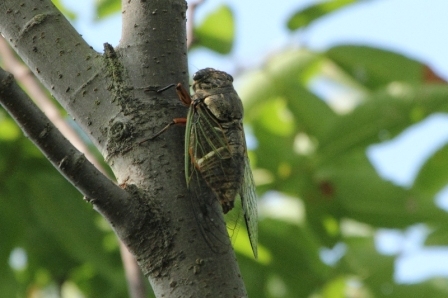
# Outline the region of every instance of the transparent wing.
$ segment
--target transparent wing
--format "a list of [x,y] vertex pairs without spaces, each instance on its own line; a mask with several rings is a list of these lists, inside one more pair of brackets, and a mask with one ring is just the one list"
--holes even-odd
[[230,243],[221,207],[213,191],[206,183],[198,169],[198,163],[205,162],[207,158],[218,157],[217,160],[228,157],[230,153],[223,132],[219,129],[219,125],[205,112],[191,106],[188,115],[187,119],[185,143],[185,172],[187,185],[190,191],[190,196],[193,200],[191,204],[200,232],[212,251],[219,253],[224,253],[230,249]]
[[227,231],[223,213],[220,205],[214,194],[202,178],[200,174],[197,170],[193,170],[189,191],[190,191],[191,205],[198,227],[200,233],[207,244],[214,253],[225,253],[231,249],[231,245]]
[[248,232],[250,242],[255,258],[257,258],[258,226],[258,213],[257,198],[255,189],[255,185],[252,172],[250,166],[249,159],[246,154],[245,162],[244,179],[243,184],[241,188],[240,195],[243,208],[244,216],[245,221]]

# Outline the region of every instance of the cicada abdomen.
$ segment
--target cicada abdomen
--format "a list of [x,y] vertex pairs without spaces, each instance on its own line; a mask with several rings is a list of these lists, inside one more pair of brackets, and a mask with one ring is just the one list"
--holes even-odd
[[215,193],[220,203],[225,214],[234,207],[234,201],[241,187],[243,181],[245,150],[243,142],[244,136],[241,123],[241,119],[227,122],[219,122],[208,110],[204,102],[198,101],[194,106],[195,110],[191,120],[193,121],[189,140],[188,149],[192,164],[200,173],[209,186]]

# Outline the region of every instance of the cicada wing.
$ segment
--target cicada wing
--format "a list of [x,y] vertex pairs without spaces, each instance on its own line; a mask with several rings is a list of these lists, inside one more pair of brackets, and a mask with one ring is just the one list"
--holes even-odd
[[231,157],[231,151],[228,143],[227,138],[220,125],[209,113],[206,108],[199,106],[195,111],[197,116],[195,122],[198,133],[196,134],[198,138],[197,140],[198,150],[194,152],[196,159],[201,159],[207,156],[214,156],[219,157],[216,159],[226,159]]
[[190,188],[191,172],[192,168],[190,167],[192,166],[191,161],[189,150],[191,142],[192,124],[192,120],[194,117],[194,106],[192,105],[191,104],[187,115],[186,128],[185,138],[184,149],[184,159],[185,175],[187,188]]
[[190,191],[191,205],[198,227],[200,233],[211,250],[216,253],[225,253],[231,249],[231,245],[229,239],[221,207],[214,194],[208,186],[198,171],[193,167],[189,191]]
[[229,151],[225,136],[219,128],[219,124],[205,112],[192,106],[189,111],[187,118],[187,124],[185,142],[185,168],[187,184],[190,191],[190,197],[193,198],[192,205],[193,211],[201,233],[212,251],[219,253],[224,253],[230,249],[229,237],[225,227],[224,219],[219,202],[214,193],[202,176],[200,169],[214,156],[216,161],[229,155]]
[[258,231],[258,212],[257,199],[254,180],[250,165],[249,159],[246,154],[245,161],[244,176],[244,180],[240,191],[240,195],[243,208],[244,216],[245,221],[249,237],[250,242],[255,258],[257,258],[258,252],[257,253]]

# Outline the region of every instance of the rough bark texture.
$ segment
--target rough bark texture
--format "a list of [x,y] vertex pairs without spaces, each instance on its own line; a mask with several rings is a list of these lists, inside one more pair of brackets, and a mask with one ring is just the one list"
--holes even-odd
[[[190,197],[184,182],[183,134],[185,129],[175,127],[153,141],[135,147],[138,141],[152,135],[173,118],[185,116],[186,111],[176,97],[174,90],[157,93],[158,89],[169,84],[180,82],[186,85],[188,77],[185,26],[186,2],[178,0],[125,0],[122,5],[123,27],[121,42],[116,49],[105,43],[105,54],[100,54],[91,49],[49,0],[1,0],[0,5],[0,31],[41,81],[90,137],[112,168],[120,186],[126,190],[130,199],[107,204],[107,198],[90,198],[96,209],[108,219],[119,236],[138,260],[140,267],[149,280],[157,297],[246,297],[244,287],[234,255],[228,241],[222,245],[230,247],[223,254],[217,254],[210,250],[197,225],[193,211],[200,209],[189,206],[196,201]],[[215,212],[220,212],[218,203]]]

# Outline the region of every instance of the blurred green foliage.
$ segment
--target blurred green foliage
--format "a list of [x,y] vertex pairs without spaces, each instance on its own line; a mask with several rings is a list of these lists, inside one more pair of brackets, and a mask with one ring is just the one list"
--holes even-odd
[[346,6],[359,2],[367,1],[365,0],[326,0],[328,1],[323,1],[316,4],[312,4],[304,9],[299,10],[293,14],[287,22],[287,27],[292,31],[299,29],[302,29],[314,21],[327,15],[328,14],[335,12]]
[[[306,221],[296,225],[295,231],[282,226],[281,218],[274,223],[268,216],[260,221],[260,246],[266,248],[272,258],[264,270],[257,270],[258,278],[269,285],[269,279],[282,280],[286,292],[278,297],[307,297],[314,293],[318,297],[347,297],[345,293],[356,291],[355,297],[420,297],[414,293],[431,293],[430,297],[446,297],[446,289],[433,282],[411,285],[395,284],[393,277],[395,256],[384,256],[377,252],[374,243],[374,231],[379,228],[402,229],[422,222],[436,229],[437,236],[429,236],[433,244],[447,245],[446,228],[443,232],[448,215],[434,204],[434,195],[446,185],[448,180],[444,159],[447,149],[442,148],[424,164],[413,186],[409,188],[403,188],[381,178],[367,158],[366,151],[369,146],[391,140],[406,129],[434,113],[448,112],[448,85],[427,83],[427,66],[398,54],[374,48],[347,45],[332,48],[321,54],[304,49],[284,51],[271,58],[259,69],[246,73],[239,82],[241,96],[245,105],[245,118],[257,140],[257,145],[251,155],[255,161],[255,181],[261,171],[259,193],[275,190],[278,194],[269,194],[265,200],[274,200],[281,194],[302,202],[306,213]],[[358,103],[342,113],[328,99],[317,97],[310,86],[316,80],[329,81],[358,96]],[[345,253],[333,266],[325,266],[317,252],[321,248],[332,248],[341,243],[347,248]],[[254,287],[252,295],[256,297],[277,297]],[[352,235],[349,231],[367,225],[368,229],[361,235]],[[278,229],[275,233],[267,234],[271,229]],[[394,67],[393,71],[386,71],[387,67]]]
[[228,6],[222,5],[206,17],[200,25],[194,27],[194,40],[193,47],[202,46],[221,54],[228,54],[232,49],[234,37],[234,20],[232,11]]
[[121,11],[121,1],[117,0],[95,0],[95,6],[96,14],[99,20],[100,20],[104,18],[115,14]]
[[[3,110],[0,110],[0,223],[1,230],[0,269],[0,291],[4,297],[26,297],[36,289],[53,285],[61,285],[69,281],[75,282],[88,297],[123,297],[127,291],[116,239],[113,246],[104,243],[113,235],[112,229],[100,225],[102,218],[92,209],[91,205],[83,201],[81,196],[23,135],[18,133],[17,126],[5,125],[12,121]],[[109,284],[115,285],[112,289]],[[12,266],[7,264],[20,264]]]
[[[260,259],[255,262],[248,252],[249,248],[238,239],[235,244],[239,262],[250,297],[448,297],[447,279],[436,279],[414,284],[397,284],[394,280],[394,263],[397,256],[380,254],[375,247],[375,231],[380,228],[403,229],[422,222],[431,228],[426,245],[448,246],[448,214],[434,205],[434,196],[448,183],[448,147],[444,146],[426,160],[412,186],[405,189],[381,178],[365,155],[369,146],[388,141],[432,114],[448,112],[448,85],[435,83],[431,70],[422,63],[393,52],[365,46],[340,45],[323,52],[314,52],[306,49],[286,50],[273,56],[258,69],[246,72],[236,81],[240,95],[244,102],[246,124],[256,141],[250,154],[259,194],[262,198],[260,224]],[[116,242],[112,232],[100,217],[23,136],[4,111],[0,110],[0,291],[4,297],[27,297],[39,290],[75,284],[86,297],[126,297],[126,287]],[[232,49],[235,28],[231,9],[222,5],[194,29],[198,38],[195,46],[205,46],[223,55]],[[287,24],[291,30],[302,28],[320,17],[356,2],[347,0],[321,3],[296,12]],[[352,96],[334,101],[321,95],[315,90],[329,85],[337,86]],[[118,1],[96,1],[98,16],[103,17],[119,10]],[[324,263],[320,254],[321,250],[334,251],[343,248],[332,263]],[[267,201],[274,202],[275,208],[270,208]]]

